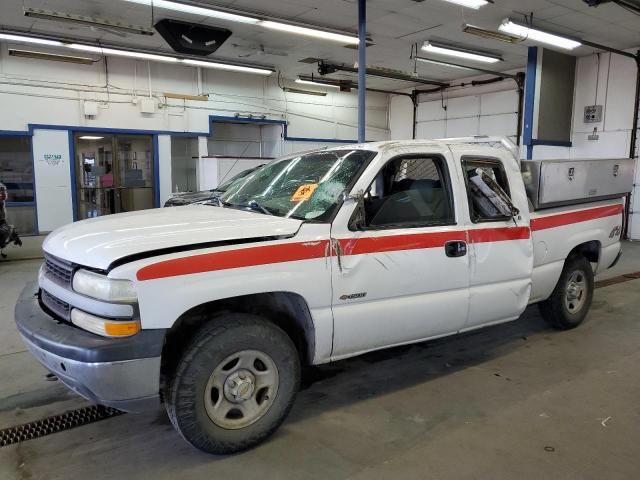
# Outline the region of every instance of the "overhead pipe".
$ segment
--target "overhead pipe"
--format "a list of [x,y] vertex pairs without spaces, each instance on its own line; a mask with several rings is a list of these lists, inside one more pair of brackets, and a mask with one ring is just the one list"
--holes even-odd
[[[638,141],[638,135],[640,108],[640,49],[633,57],[636,63],[636,69],[637,73],[636,78],[636,85],[634,103],[634,111],[633,115],[630,146],[629,157],[632,158],[636,158],[636,145]],[[631,206],[631,194],[627,194],[625,198],[625,212],[622,231],[621,238],[628,238],[629,222],[629,218],[632,213]]]
[[366,0],[358,0],[358,32],[359,36],[358,53],[358,84],[362,87],[358,89],[358,143],[364,143],[366,134],[366,45]]
[[517,145],[520,146],[523,127],[523,120],[524,98],[524,92],[525,78],[526,76],[524,72],[517,72],[515,81],[517,85],[518,97],[517,123],[516,142]]

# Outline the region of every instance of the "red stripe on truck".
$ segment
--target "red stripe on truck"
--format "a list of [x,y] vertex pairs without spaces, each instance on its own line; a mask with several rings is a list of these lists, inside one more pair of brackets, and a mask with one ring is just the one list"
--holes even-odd
[[[531,229],[527,227],[508,227],[486,228],[440,232],[341,239],[340,244],[344,255],[351,255],[444,247],[446,242],[459,240],[474,243],[486,243],[529,239],[531,231],[547,229],[621,214],[624,207],[620,204],[606,206],[535,218],[531,220]],[[195,255],[162,261],[142,268],[137,273],[137,279],[141,281],[237,268],[314,259],[324,257],[327,251],[328,240],[257,246]]]
[[400,235],[394,235],[375,237],[366,237],[343,239],[339,240],[344,255],[355,255],[405,250],[425,249],[430,248],[443,247],[446,242],[455,240],[466,241],[466,231],[445,231],[447,232],[424,233]]
[[251,247],[219,252],[214,252],[167,260],[163,261],[141,268],[136,275],[138,280],[150,280],[199,273],[245,267],[311,259],[324,257],[328,240],[303,242]]
[[[327,249],[328,240],[250,247],[178,258],[164,261],[144,267],[137,272],[137,279],[141,281],[236,268],[306,260],[324,257]],[[393,235],[377,237],[365,237],[339,240],[344,255],[351,255],[444,247],[446,242],[458,240],[479,243],[529,239],[529,227],[499,227],[494,228],[399,235]]]
[[534,218],[531,221],[531,230],[535,231],[558,227],[597,219],[621,214],[623,211],[623,204],[616,204],[577,211]]
[[504,241],[530,239],[530,229],[527,227],[507,227],[505,228],[493,228],[475,229],[469,230],[469,238],[471,243],[482,243]]

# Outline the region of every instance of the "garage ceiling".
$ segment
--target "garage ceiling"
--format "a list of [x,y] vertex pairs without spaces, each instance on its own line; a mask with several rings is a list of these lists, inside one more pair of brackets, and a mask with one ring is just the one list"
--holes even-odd
[[[579,0],[499,0],[476,11],[439,0],[368,0],[368,30],[375,44],[368,48],[368,65],[412,72],[415,64],[409,59],[411,44],[429,39],[445,41],[502,54],[504,61],[498,68],[505,70],[525,67],[528,42],[512,45],[468,35],[462,32],[462,24],[467,23],[495,30],[503,18],[523,19],[523,15],[533,12],[535,23],[551,30],[572,35],[620,49],[636,47],[640,45],[640,17],[611,3],[594,8]],[[229,28],[233,33],[227,42],[215,53],[213,57],[275,65],[286,78],[294,78],[299,74],[316,74],[316,65],[300,63],[303,58],[312,57],[353,64],[357,56],[356,51],[332,42],[273,31],[238,23],[232,23],[154,8],[153,16],[149,7],[120,0],[1,0],[0,19],[3,28],[12,28],[132,47],[168,51],[172,51],[159,34],[149,37],[132,34],[116,34],[83,26],[40,19],[27,18],[23,14],[23,6],[83,15],[88,15],[145,26],[150,26],[163,17]],[[356,32],[357,27],[357,0],[202,0],[201,3],[254,11],[291,20]],[[460,70],[419,63],[416,70],[420,76],[437,80],[450,80],[460,77]],[[394,80],[372,79],[370,84],[378,88],[401,89],[412,84]],[[589,54],[593,49],[582,46],[573,52],[579,56]],[[337,74],[331,78],[353,78],[353,74]]]

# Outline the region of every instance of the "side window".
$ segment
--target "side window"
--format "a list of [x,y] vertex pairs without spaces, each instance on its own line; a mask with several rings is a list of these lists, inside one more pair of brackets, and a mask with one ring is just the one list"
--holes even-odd
[[384,166],[365,193],[364,198],[364,226],[373,229],[430,226],[454,224],[454,219],[449,179],[444,161],[438,157],[411,156],[393,159]]
[[490,159],[463,159],[463,167],[468,195],[471,220],[475,223],[489,221],[506,220],[512,217],[512,205],[509,196],[509,187],[506,173],[501,161]]

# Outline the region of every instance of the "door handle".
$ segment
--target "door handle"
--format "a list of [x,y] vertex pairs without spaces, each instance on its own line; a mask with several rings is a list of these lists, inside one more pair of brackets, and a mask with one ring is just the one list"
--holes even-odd
[[461,257],[467,255],[467,243],[463,241],[447,241],[444,246],[446,255],[449,257]]

